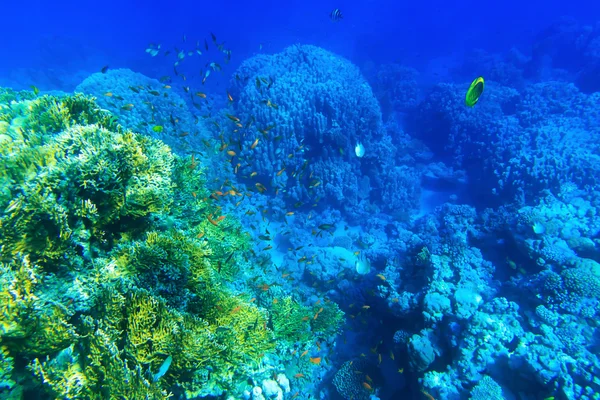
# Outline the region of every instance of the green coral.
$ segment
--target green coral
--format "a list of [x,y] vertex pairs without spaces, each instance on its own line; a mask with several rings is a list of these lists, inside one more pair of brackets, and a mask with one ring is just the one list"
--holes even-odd
[[[173,157],[167,147],[158,141],[128,132],[114,132],[103,128],[114,125],[105,121],[109,117],[94,106],[92,100],[81,95],[59,99],[45,96],[30,102],[19,103],[11,107],[12,114],[10,137],[0,148],[3,164],[0,168],[0,209],[6,210],[0,217],[0,256],[5,260],[19,253],[28,253],[33,261],[48,265],[67,255],[72,258],[80,252],[90,259],[93,246],[110,246],[116,238],[111,232],[129,230],[136,226],[142,230],[146,225],[143,219],[153,213],[165,211],[171,206],[172,185],[170,179]],[[79,122],[93,122],[98,124],[82,126]]]
[[295,301],[292,297],[288,296],[273,304],[272,309],[272,317],[273,329],[278,338],[289,343],[304,342],[311,339],[311,333],[309,320],[313,318],[313,314],[309,307],[304,306]]
[[0,291],[0,344],[9,351],[18,351],[21,357],[31,357],[56,351],[63,348],[78,338],[75,329],[69,322],[70,312],[63,306],[53,301],[40,298],[38,287],[41,279],[38,267],[31,264],[26,256],[7,264],[0,264],[0,287],[4,289]]
[[313,332],[324,337],[332,337],[338,334],[344,321],[344,313],[336,303],[330,301],[321,305],[321,307],[315,312],[319,312],[319,316],[311,319],[311,327]]
[[[272,329],[267,310],[234,293],[226,285],[238,276],[239,262],[250,249],[250,241],[234,218],[217,219],[222,211],[211,203],[202,172],[193,158],[176,158],[162,142],[121,129],[110,115],[99,109],[91,98],[79,95],[56,98],[49,96],[0,104],[0,186],[0,343],[2,350],[3,381],[11,383],[11,394],[26,390],[55,398],[137,398],[164,399],[172,393],[177,397],[217,396],[225,392],[239,397],[247,376],[259,373],[263,356],[275,349],[277,335]],[[159,380],[152,377],[169,355],[173,363]]]

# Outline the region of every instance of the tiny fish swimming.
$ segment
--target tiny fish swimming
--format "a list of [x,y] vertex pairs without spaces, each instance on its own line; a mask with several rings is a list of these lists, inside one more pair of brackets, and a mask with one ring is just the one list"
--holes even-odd
[[337,8],[330,12],[330,19],[334,22],[339,22],[342,18],[343,20],[343,15],[340,9]]

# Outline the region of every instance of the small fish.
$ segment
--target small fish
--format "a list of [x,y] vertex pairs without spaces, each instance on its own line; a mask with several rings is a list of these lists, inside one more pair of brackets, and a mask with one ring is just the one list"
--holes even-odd
[[104,95],[108,97],[113,97],[113,93],[111,92],[106,92]]
[[358,142],[355,147],[355,153],[357,157],[361,158],[364,156],[365,152],[364,146],[359,142]]
[[232,156],[236,156],[236,155],[235,151],[231,150],[228,150],[227,153],[228,155],[234,157]]
[[106,66],[102,67],[101,72],[103,74],[105,74],[107,71],[109,67],[108,65],[104,65]]
[[255,186],[260,193],[263,193],[267,191],[267,190],[265,186],[259,183],[255,183]]
[[294,375],[294,378],[301,378],[305,376],[305,375],[301,373],[298,373]]
[[251,151],[252,150],[258,145],[259,140],[257,137],[250,147]]
[[134,108],[134,104],[130,103],[126,104],[121,107],[121,109],[126,111],[130,111]]
[[162,133],[164,129],[164,127],[160,125],[156,125],[151,129],[155,132],[158,133]]
[[376,277],[377,277],[383,281],[386,281],[386,279],[384,275],[382,274],[377,274]]
[[196,92],[196,96],[206,99],[204,98],[207,98],[207,95],[205,93],[201,92]]
[[300,356],[300,358],[304,357],[307,353],[308,355],[308,350],[305,350]]
[[330,19],[334,22],[339,22],[342,18],[343,20],[343,15],[341,11],[337,8],[330,12]]
[[233,102],[233,98],[229,92],[227,90],[226,94],[227,92],[227,97],[229,102]]
[[163,376],[165,375],[169,368],[172,362],[172,356],[169,355],[164,361],[159,369],[156,374],[153,375],[153,381],[156,382]]
[[202,78],[202,83],[204,86],[204,82],[205,83],[207,79],[210,74],[211,70],[209,69],[207,69],[203,79]]
[[435,400],[433,396],[428,393],[428,392],[423,389],[421,389],[421,392],[426,396],[428,400]]
[[367,382],[363,382],[362,385],[366,390],[372,390],[371,384],[370,386]]
[[316,365],[319,365],[321,361],[321,357],[311,357],[310,356],[309,361],[312,363]]
[[32,90],[34,94],[35,95],[37,96],[38,95],[40,91],[36,86],[32,85],[30,87]]

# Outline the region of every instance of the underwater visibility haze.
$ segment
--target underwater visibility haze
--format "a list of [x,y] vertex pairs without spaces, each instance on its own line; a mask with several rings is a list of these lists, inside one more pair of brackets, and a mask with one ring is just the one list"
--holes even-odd
[[0,49],[0,400],[92,399],[399,400],[525,400],[600,399],[600,3],[589,1],[323,1],[105,2],[39,1],[3,4]]

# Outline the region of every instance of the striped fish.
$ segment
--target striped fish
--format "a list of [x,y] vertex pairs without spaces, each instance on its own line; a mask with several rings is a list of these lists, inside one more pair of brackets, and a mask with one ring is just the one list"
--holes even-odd
[[334,22],[339,22],[342,18],[343,20],[343,15],[341,11],[340,10],[336,8],[330,14],[330,19]]

